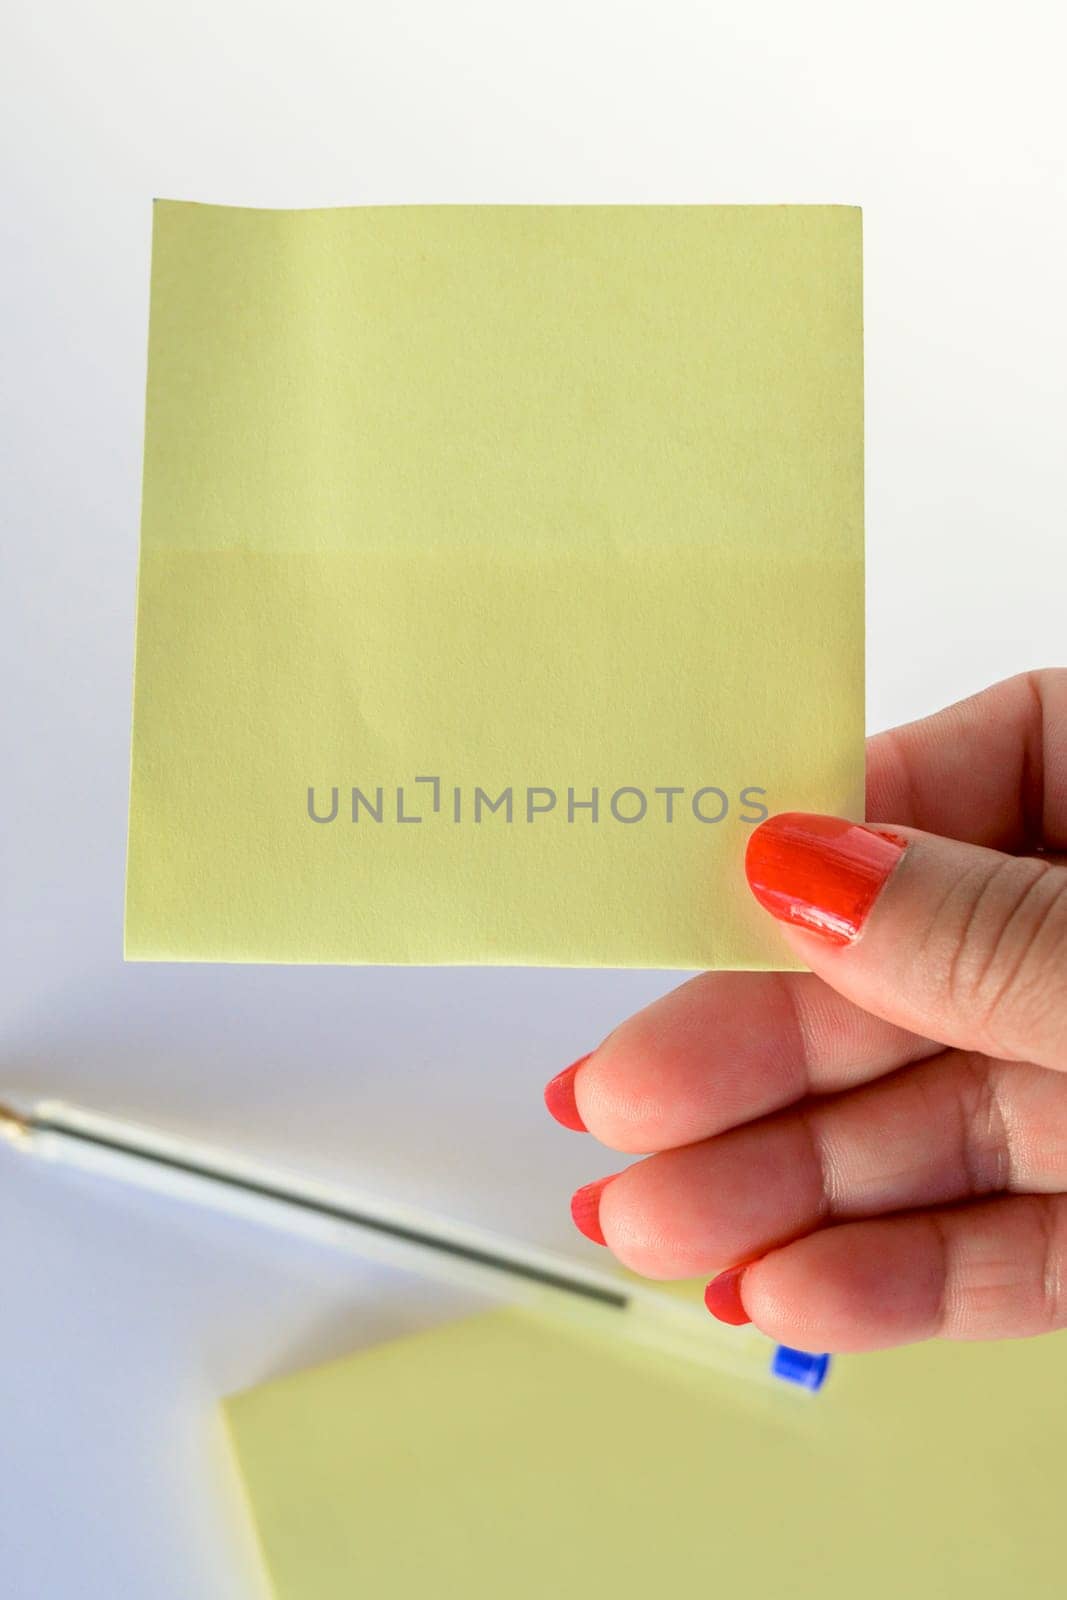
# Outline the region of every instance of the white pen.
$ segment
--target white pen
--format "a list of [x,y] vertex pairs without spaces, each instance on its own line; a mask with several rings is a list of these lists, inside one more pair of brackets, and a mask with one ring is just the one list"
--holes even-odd
[[514,1304],[520,1304],[586,1329],[603,1332],[731,1376],[791,1384],[814,1392],[825,1380],[830,1357],[776,1346],[753,1328],[722,1330],[700,1308],[662,1291],[476,1227],[446,1219],[426,1211],[260,1165],[201,1144],[51,1100],[22,1113],[0,1103],[0,1136],[29,1154],[262,1223]]

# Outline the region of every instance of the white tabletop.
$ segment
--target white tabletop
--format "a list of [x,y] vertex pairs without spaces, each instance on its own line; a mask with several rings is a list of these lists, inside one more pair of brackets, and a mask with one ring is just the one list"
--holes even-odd
[[[865,205],[871,728],[922,713],[1011,672],[1064,658],[1065,181],[1054,6],[1019,4],[994,27],[952,5],[902,0],[879,26],[876,8],[786,0],[756,8],[677,0],[650,6],[412,2],[402,7],[309,0],[302,7],[16,0],[13,36],[4,53],[2,302],[5,308],[2,577],[3,753],[0,1087],[13,1098],[57,1095],[443,1210],[584,1256],[566,1213],[571,1188],[609,1168],[612,1157],[554,1127],[540,1107],[541,1084],[630,1011],[677,981],[671,974],[124,966],[121,933],[131,664],[152,196],[277,206],[405,201],[843,201]],[[185,1600],[265,1593],[218,1415],[220,1395],[462,1309],[448,1293],[256,1228],[0,1153],[3,1292],[0,1308],[0,1589],[14,1600]]]

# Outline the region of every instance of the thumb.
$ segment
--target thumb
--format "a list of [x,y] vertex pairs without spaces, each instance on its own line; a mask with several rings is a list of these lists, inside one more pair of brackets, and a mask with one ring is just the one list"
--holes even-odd
[[787,813],[768,818],[750,836],[745,870],[755,898],[783,924],[789,945],[826,983],[869,1012],[947,1045],[1067,1070],[1067,869],[1039,857],[1015,857],[912,829],[864,825],[822,815]]

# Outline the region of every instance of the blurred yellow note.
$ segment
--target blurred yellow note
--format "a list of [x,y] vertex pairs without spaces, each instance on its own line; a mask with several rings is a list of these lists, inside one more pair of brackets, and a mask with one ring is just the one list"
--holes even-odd
[[741,864],[750,828],[770,811],[799,808],[863,815],[863,676],[861,228],[858,209],[814,206],[396,206],[285,212],[158,201],[155,207],[126,910],[126,952],[130,959],[775,968],[793,964],[744,887]]
[[1015,1345],[932,1345],[837,1360],[822,1394],[754,1391],[659,1357],[501,1311],[371,1350],[237,1396],[227,1407],[229,1424],[277,1600],[407,1600],[423,1594],[438,1600],[639,1600],[700,1594],[787,1600],[1063,1600],[1062,1459],[1067,1417],[1063,1335]]

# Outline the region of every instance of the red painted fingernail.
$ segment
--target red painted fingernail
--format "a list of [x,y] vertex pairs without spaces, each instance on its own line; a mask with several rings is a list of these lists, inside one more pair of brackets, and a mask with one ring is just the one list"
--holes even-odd
[[897,834],[834,817],[801,813],[782,813],[758,825],[748,841],[745,864],[749,886],[760,904],[778,919],[800,927],[838,945],[848,945],[858,936],[878,895],[906,848],[907,840]]
[[740,1285],[745,1266],[737,1266],[718,1275],[707,1285],[704,1297],[707,1310],[721,1322],[735,1326],[741,1326],[752,1321],[742,1304]]
[[572,1218],[576,1226],[588,1239],[599,1245],[607,1245],[601,1228],[599,1218],[600,1197],[604,1188],[618,1174],[611,1174],[606,1177],[588,1184],[578,1189],[572,1197],[570,1205]]
[[592,1053],[587,1053],[550,1080],[544,1091],[545,1105],[555,1120],[565,1127],[574,1131],[586,1132],[587,1130],[576,1105],[574,1083],[577,1071]]

